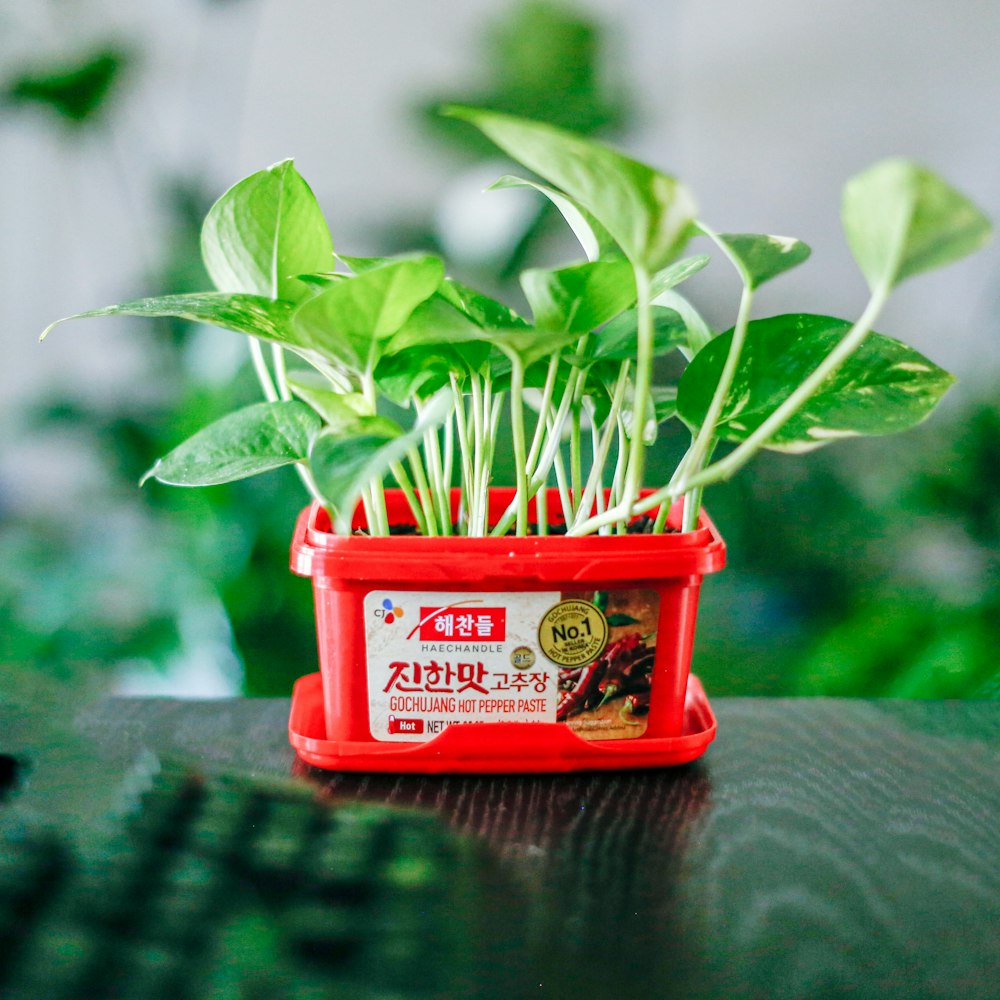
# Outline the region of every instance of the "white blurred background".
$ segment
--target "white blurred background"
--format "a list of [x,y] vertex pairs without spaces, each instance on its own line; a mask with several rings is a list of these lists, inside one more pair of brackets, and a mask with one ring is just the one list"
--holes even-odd
[[[36,335],[58,316],[151,292],[148,281],[177,225],[163,198],[166,177],[197,179],[197,190],[210,199],[250,171],[293,155],[327,212],[338,248],[350,253],[377,252],[384,233],[402,221],[427,220],[457,265],[481,266],[482,242],[510,240],[499,216],[526,217],[525,194],[478,192],[504,165],[453,155],[424,126],[415,108],[437,97],[476,96],[492,76],[484,33],[516,11],[510,0],[365,0],[167,0],[144,4],[94,0],[36,0],[0,9],[0,64],[6,73],[54,63],[113,40],[129,57],[105,115],[93,129],[58,120],[29,102],[8,102],[0,119],[0,503],[0,517],[59,517],[72,504],[94,503],[104,479],[87,440],[71,429],[39,430],[26,415],[39,400],[94,404],[113,399],[142,403],[170,396],[141,322],[103,320],[61,328],[41,347]],[[566,8],[593,22],[600,39],[599,71],[609,89],[629,92],[629,122],[610,136],[623,149],[683,178],[698,196],[704,219],[717,229],[792,234],[813,246],[812,260],[759,294],[758,316],[796,308],[855,317],[866,291],[843,243],[837,213],[843,180],[881,156],[904,155],[923,161],[968,194],[994,219],[1000,218],[1000,4],[896,0],[647,2],[640,0],[583,0]],[[994,245],[974,258],[900,288],[879,327],[913,344],[962,380],[945,405],[991,392],[997,375],[1000,248]],[[235,339],[213,337],[186,347],[188,361],[208,381],[224,381],[243,358]],[[729,324],[737,287],[723,268],[710,268],[691,285],[710,322]],[[240,655],[227,668],[205,667],[193,689],[203,694],[232,689]],[[117,492],[115,502],[135,514],[139,503]],[[946,558],[964,559],[957,542]],[[220,643],[232,638],[219,624]]]

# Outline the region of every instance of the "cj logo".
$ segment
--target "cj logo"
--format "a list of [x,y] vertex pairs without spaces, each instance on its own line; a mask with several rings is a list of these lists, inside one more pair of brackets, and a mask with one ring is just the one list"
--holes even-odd
[[392,624],[396,619],[404,617],[404,609],[394,605],[390,599],[387,598],[382,601],[381,607],[375,609],[374,614],[376,618],[382,618],[385,624]]

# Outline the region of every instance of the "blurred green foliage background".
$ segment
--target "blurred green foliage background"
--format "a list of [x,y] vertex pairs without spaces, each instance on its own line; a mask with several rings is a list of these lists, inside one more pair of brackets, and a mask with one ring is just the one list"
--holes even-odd
[[[102,473],[81,502],[64,506],[57,517],[12,503],[9,491],[0,492],[0,663],[68,678],[97,673],[125,690],[157,690],[151,672],[161,675],[163,692],[199,693],[199,672],[208,672],[250,695],[284,695],[296,677],[317,668],[310,587],[286,570],[291,526],[306,497],[287,469],[250,482],[196,491],[134,485],[156,458],[203,424],[258,395],[248,366],[231,353],[206,347],[205,332],[179,322],[156,321],[137,330],[158,374],[158,393],[88,400],[39,399],[17,419],[19,438],[57,440],[97,458]],[[801,457],[767,455],[735,481],[710,493],[707,504],[729,545],[729,568],[705,583],[695,665],[712,694],[1000,697],[1000,411],[997,400],[962,388],[945,413],[905,439],[853,442]],[[610,64],[607,31],[591,15],[563,4],[527,1],[500,12],[480,39],[480,76],[471,83],[458,77],[445,91],[400,95],[400,107],[417,120],[450,166],[496,160],[496,152],[474,131],[432,113],[444,101],[471,103],[546,120],[628,145],[629,128],[651,96],[638,93],[623,66]],[[114,132],[123,94],[142,82],[145,56],[156,40],[138,36],[87,47],[55,61],[29,60],[0,71],[0,116],[32,116],[69,144],[101,140]],[[152,264],[133,296],[206,288],[198,252],[199,223],[216,194],[196,172],[166,173],[157,210],[170,217],[169,239],[149,249]],[[514,296],[516,269],[549,257],[563,237],[559,217],[539,203],[494,253],[464,260],[459,278]],[[381,250],[450,249],[434,209],[415,205],[371,239]],[[206,356],[220,362],[210,378],[203,375]],[[662,443],[664,457],[682,447],[679,439]]]

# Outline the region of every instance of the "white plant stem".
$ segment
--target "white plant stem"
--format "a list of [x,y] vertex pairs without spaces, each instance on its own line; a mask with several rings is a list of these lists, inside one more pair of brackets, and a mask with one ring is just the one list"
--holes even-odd
[[510,354],[511,364],[510,408],[516,482],[516,533],[520,536],[526,535],[528,518],[528,475],[523,406],[524,366],[520,358],[515,354]]
[[593,445],[594,456],[590,474],[575,516],[574,526],[587,518],[596,497],[600,496],[600,502],[603,506],[603,471],[618,422],[618,418],[624,398],[628,377],[628,362],[622,365],[614,391],[609,414],[604,426],[603,434],[599,435],[596,425],[592,420]]
[[[268,402],[276,402],[283,399],[291,399],[291,393],[288,387],[282,355],[280,368],[276,366],[278,384],[277,388],[268,367],[260,341],[252,337],[248,341],[252,363],[264,396]],[[331,525],[333,522],[332,512],[325,499],[321,494],[306,462],[295,462],[296,473],[312,500],[324,506],[331,515]],[[281,348],[274,345],[280,355]]]
[[630,520],[641,487],[644,470],[645,448],[643,433],[650,399],[654,350],[650,287],[650,277],[645,268],[636,266],[634,270],[636,286],[637,344],[636,368],[634,384],[634,408],[631,447],[623,490],[622,516],[625,521]]

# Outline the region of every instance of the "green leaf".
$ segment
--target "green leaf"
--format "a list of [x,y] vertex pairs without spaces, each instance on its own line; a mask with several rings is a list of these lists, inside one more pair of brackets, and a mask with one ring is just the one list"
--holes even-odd
[[545,184],[511,175],[504,175],[486,190],[496,190],[518,188],[531,188],[545,195],[560,212],[580,243],[588,260],[593,261],[618,255],[620,250],[617,244],[604,227],[589,213],[564,194]]
[[603,145],[546,124],[474,108],[452,106],[443,113],[466,120],[481,130],[509,155],[561,190],[602,224],[634,265],[653,271],[671,262],[690,236],[696,212],[694,201],[687,188],[675,179]]
[[770,235],[741,233],[737,234],[720,234],[714,238],[728,250],[748,287],[754,289],[771,279],[803,262],[809,257],[811,250],[806,244],[794,238]]
[[652,386],[650,391],[652,396],[656,421],[659,426],[677,415],[677,406],[678,388],[674,386]]
[[[629,309],[613,319],[592,335],[588,342],[586,358],[573,357],[568,360],[584,363],[588,361],[612,361],[619,362],[636,358],[638,343],[638,318],[636,309]],[[683,320],[675,310],[653,305],[651,309],[653,321],[653,354],[659,356],[687,342],[688,332]]]
[[[927,417],[953,382],[954,378],[907,345],[873,332],[767,444],[774,450],[804,452],[838,439],[861,435],[881,435],[908,429]],[[852,327],[847,321],[822,316],[793,313],[750,322],[735,379],[714,433],[722,439],[739,442],[749,436],[818,365]],[[700,428],[729,351],[732,330],[716,338],[698,354],[683,375],[679,387],[678,406],[680,418],[692,429]]]
[[372,482],[381,479],[392,464],[403,459],[409,450],[420,445],[426,432],[443,424],[452,412],[455,401],[449,389],[431,400],[412,429],[404,433],[398,425],[388,426],[389,422],[377,428],[370,428],[361,433],[345,435],[334,431],[324,431],[316,437],[309,454],[309,464],[318,488],[334,512],[335,531],[342,534],[349,533],[354,510],[363,491]]
[[674,310],[681,317],[687,331],[687,348],[680,348],[690,358],[695,355],[707,344],[712,340],[715,335],[693,305],[682,295],[672,290],[668,290],[655,295],[654,304]]
[[[488,334],[487,341],[508,356],[516,355],[527,369],[534,363],[573,342],[579,337],[577,333],[535,329],[505,304],[447,278],[438,293],[473,323]],[[464,351],[468,348],[458,348]]]
[[530,325],[510,307],[448,277],[443,283],[438,294],[477,326],[485,330],[496,330],[510,328],[526,328]]
[[348,275],[330,271],[325,271],[321,272],[303,273],[294,276],[297,280],[314,287],[322,289],[339,281],[348,280]]
[[182,486],[208,486],[237,480],[306,459],[312,438],[320,431],[322,421],[310,407],[296,400],[256,404],[231,413],[198,432],[161,459],[143,476],[142,483],[152,477],[166,484]]
[[634,274],[627,260],[608,261],[596,261],[555,270],[529,269],[520,274],[520,283],[533,312],[535,326],[541,329],[562,332],[584,333],[595,329],[634,303],[636,295]]
[[349,256],[337,253],[337,258],[350,268],[354,274],[358,274],[375,269],[393,261],[393,257],[369,257]]
[[410,317],[417,306],[434,294],[443,279],[444,269],[441,260],[432,256],[399,259],[383,266],[366,271],[346,281],[336,283],[301,304],[293,315],[293,327],[301,341],[321,353],[328,353],[355,372],[363,373],[373,367],[381,351],[380,343],[393,335]]
[[300,370],[287,372],[287,382],[294,394],[312,407],[323,419],[327,425],[337,428],[355,427],[359,418],[372,416],[372,406],[361,393],[336,391],[320,373],[308,370]]
[[170,295],[142,299],[82,312],[57,320],[46,328],[39,339],[44,339],[55,326],[68,320],[113,315],[125,315],[154,318],[170,317],[208,324],[281,344],[292,345],[290,322],[293,310],[289,303],[260,296],[214,292]]
[[654,299],[659,295],[687,280],[710,263],[711,258],[707,255],[694,255],[677,261],[653,275],[651,281],[651,297]]
[[547,358],[571,344],[575,344],[579,338],[579,334],[572,332],[560,332],[527,328],[494,331],[491,337],[491,343],[509,357],[517,356],[526,369],[542,359]]
[[331,270],[333,262],[333,246],[329,231],[314,195],[291,161],[285,160],[246,178],[227,191],[211,208],[202,227],[201,246],[205,267],[219,291],[249,293],[296,302],[311,292],[296,275]]
[[384,354],[391,354],[417,347],[430,347],[445,344],[458,344],[488,341],[488,334],[483,327],[473,322],[467,314],[454,307],[448,298],[437,294],[416,307],[404,324],[392,335],[384,349]]
[[841,215],[846,237],[852,252],[871,289],[888,290],[908,277],[955,261],[979,248],[990,238],[990,221],[965,197],[927,169],[904,159],[887,159],[879,162],[848,181],[844,188]]
[[465,361],[458,351],[446,344],[414,347],[381,358],[375,370],[375,378],[379,391],[392,402],[401,406],[407,406],[414,397],[424,400],[449,384],[452,372],[464,378],[468,369]]

